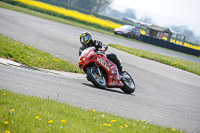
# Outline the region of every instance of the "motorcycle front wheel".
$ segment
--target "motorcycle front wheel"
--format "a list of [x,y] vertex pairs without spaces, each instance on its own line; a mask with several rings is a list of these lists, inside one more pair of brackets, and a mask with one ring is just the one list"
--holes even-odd
[[121,75],[121,80],[124,84],[124,86],[120,89],[125,93],[130,94],[134,92],[135,90],[135,85],[134,81],[130,75],[126,72],[123,72]]
[[97,88],[103,88],[103,90],[106,86],[106,81],[102,73],[101,76],[93,69],[100,69],[98,68],[89,68],[87,71],[87,79],[93,83]]

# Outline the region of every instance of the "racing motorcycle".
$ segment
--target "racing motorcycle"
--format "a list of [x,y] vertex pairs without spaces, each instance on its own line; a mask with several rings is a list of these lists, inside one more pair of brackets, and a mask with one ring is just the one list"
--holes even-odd
[[103,88],[107,87],[112,88],[121,88],[121,90],[125,93],[131,94],[132,93],[135,91],[135,85],[134,81],[130,75],[125,71],[124,71],[121,73],[118,72],[118,68],[117,67],[113,62],[108,59],[103,50],[100,50],[95,52],[95,47],[89,47],[82,51],[82,52],[79,58],[79,63],[78,61],[79,68],[83,70],[87,75],[88,82],[89,81],[90,81],[98,88]]

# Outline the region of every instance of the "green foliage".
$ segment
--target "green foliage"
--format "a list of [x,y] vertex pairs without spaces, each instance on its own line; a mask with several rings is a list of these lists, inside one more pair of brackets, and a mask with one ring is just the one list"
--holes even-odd
[[[37,0],[35,1],[39,1],[53,5],[66,8],[66,9],[75,10],[82,13],[90,15],[88,14],[91,14],[97,17],[105,20],[109,20],[113,22],[118,23],[123,25],[127,24],[129,24],[123,21],[118,20],[110,17],[104,16],[90,11],[74,6],[67,3],[71,3],[66,1],[68,0],[59,0],[60,1],[56,0]],[[9,1],[7,0],[4,2]],[[70,1],[72,0],[69,0]]]
[[66,19],[66,20],[70,20],[76,22],[82,23],[89,26],[89,27],[93,27],[99,29],[105,30],[111,32],[113,32],[113,29],[111,28],[101,26],[97,24],[92,23],[80,20],[67,16],[57,13],[52,11],[46,10],[39,8],[27,5],[16,1],[10,0],[3,0],[4,2],[15,5],[23,7],[39,12],[54,16]]
[[134,133],[132,132],[141,133],[179,133],[183,131],[181,131],[167,127],[163,127],[147,123],[146,124],[146,120],[134,120],[118,117],[110,114],[98,112],[95,110],[84,110],[80,108],[70,106],[66,103],[61,103],[48,99],[50,98],[44,99],[33,96],[26,96],[19,94],[9,92],[5,90],[0,90],[0,111],[1,109],[0,118],[0,132],[4,132],[29,133],[45,133],[43,132],[52,133],[93,133],[91,132],[100,133],[107,133],[105,132],[114,133]]
[[[165,58],[165,56],[145,51],[134,49],[128,49],[133,51],[130,52],[129,50],[129,53],[137,55],[137,56],[153,60],[157,61],[162,60],[162,62],[165,64],[172,65],[170,66],[178,65],[177,69],[178,68],[181,69],[194,73],[198,75],[200,75],[200,70],[199,63],[196,63],[184,60],[171,57],[169,57]],[[39,17],[55,21],[60,22],[66,24],[72,25],[83,28],[89,29],[94,31],[99,32],[110,35],[114,35],[112,31],[112,34],[111,32],[100,29],[94,28],[96,27],[91,27],[81,23],[68,20],[65,19],[52,16],[37,12],[29,10],[29,9],[24,8],[7,4],[3,2],[0,2],[0,7],[6,8],[9,9],[18,11],[29,14]],[[163,60],[163,56],[165,60],[166,59],[170,60],[172,62],[164,61]],[[172,64],[176,62],[180,62],[182,64]],[[109,46],[116,47],[116,45],[111,45]],[[121,47],[120,49],[122,50]],[[126,51],[128,50],[123,50]],[[159,58],[154,58],[157,57]],[[185,65],[180,65],[183,64]],[[145,56],[144,54],[145,52]],[[152,58],[149,58],[150,57]],[[171,59],[168,59],[169,58]],[[180,67],[181,66],[183,67]]]
[[51,69],[65,71],[80,73],[83,73],[77,66],[73,64],[68,60],[59,59],[59,58],[53,56],[46,52],[43,52],[35,48],[30,46],[16,41],[12,39],[7,37],[0,34],[0,57],[10,59],[24,64],[33,67],[38,67],[47,69]]
[[43,13],[38,12],[31,10],[27,8],[22,7],[13,5],[12,4],[8,4],[4,2],[0,2],[0,7],[12,10],[17,11],[35,16],[46,19],[62,23],[75,26],[78,27],[79,27],[91,30],[105,34],[112,35],[114,35],[113,31],[108,31],[101,29],[88,25],[79,22],[66,19],[54,16]]
[[195,74],[200,75],[200,63],[193,62],[177,58],[167,56],[163,55],[150,52],[141,50],[128,47],[118,45],[110,44],[108,45],[112,47],[123,51],[137,56],[140,57],[152,60],[175,67],[180,69],[185,70],[189,72],[191,72]]
[[75,11],[81,12],[85,14],[91,14],[93,13],[89,11],[84,9],[79,8],[75,6],[69,4],[71,0],[58,0],[60,1],[56,0],[37,0],[35,1],[40,1],[46,3],[60,7],[64,7],[64,8],[72,10],[77,10]]
[[92,11],[96,5],[97,4],[96,1],[98,0],[74,0],[73,3],[75,5],[78,7],[79,7],[86,10]]

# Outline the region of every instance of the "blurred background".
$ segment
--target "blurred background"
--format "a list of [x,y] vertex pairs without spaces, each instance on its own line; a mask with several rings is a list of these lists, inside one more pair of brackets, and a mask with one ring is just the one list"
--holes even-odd
[[166,1],[154,0],[58,0],[37,0],[47,3],[68,8],[82,12],[82,13],[91,14],[91,13],[98,17],[99,17],[98,13],[99,14],[123,21],[125,17],[131,18],[143,22],[160,26],[171,29],[173,31],[186,36],[186,40],[195,45],[200,45],[200,28],[199,24],[200,22],[200,18],[198,15],[199,10],[198,5],[200,5],[200,1],[196,0],[175,0],[177,1],[170,0]]

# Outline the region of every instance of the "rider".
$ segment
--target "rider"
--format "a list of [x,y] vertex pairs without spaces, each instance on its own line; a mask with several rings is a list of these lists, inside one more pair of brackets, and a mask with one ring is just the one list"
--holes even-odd
[[[94,46],[96,49],[96,51],[102,50],[105,51],[109,48],[108,47],[107,45],[102,43],[102,42],[97,40],[93,40],[91,35],[90,32],[84,31],[86,32],[82,32],[80,36],[80,41],[82,45],[83,46],[79,48],[79,56],[80,56],[82,52],[85,48]],[[116,55],[112,53],[110,54],[108,54],[106,55],[108,59],[112,61],[114,63],[115,63],[118,68],[119,72],[121,73],[123,70],[123,68]]]

